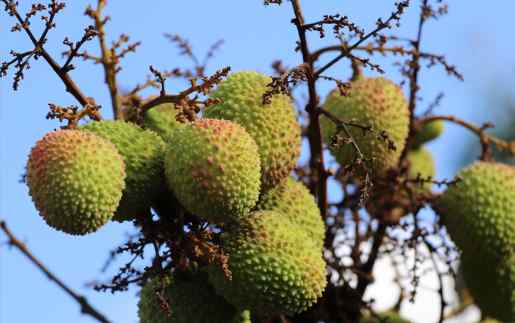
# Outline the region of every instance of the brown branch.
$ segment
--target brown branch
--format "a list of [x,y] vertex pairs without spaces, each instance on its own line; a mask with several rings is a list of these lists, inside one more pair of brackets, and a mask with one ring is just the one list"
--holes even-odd
[[310,166],[312,170],[316,170],[317,181],[311,180],[310,190],[318,197],[318,204],[323,218],[327,218],[327,179],[329,175],[325,168],[321,130],[317,108],[319,104],[319,99],[316,87],[316,77],[314,74],[314,66],[309,49],[306,34],[306,30],[304,27],[304,18],[299,0],[292,0],[291,2],[295,17],[292,21],[296,26],[300,43],[299,44],[302,55],[305,68],[306,81],[308,86],[309,100],[305,108],[309,116],[308,133],[308,138],[310,146]]
[[430,253],[430,258],[437,276],[438,280],[438,292],[440,299],[439,319],[438,323],[442,323],[445,319],[445,307],[447,306],[447,302],[445,301],[444,288],[443,278],[442,277],[443,273],[440,272],[437,261],[435,257],[435,253],[436,251],[434,247],[428,242],[425,236],[422,237],[423,242],[427,248]]
[[[355,47],[354,50],[363,51],[371,55],[371,54],[378,53],[384,55],[388,53],[390,54],[403,56],[410,55],[415,55],[415,49],[407,49],[401,46],[395,46],[389,47],[370,44]],[[462,81],[464,80],[463,75],[459,72],[455,66],[447,62],[444,55],[419,51],[417,56],[428,61],[430,66],[438,64],[442,66],[448,74],[453,76]],[[321,48],[312,54],[314,60],[318,59],[322,54],[330,52],[344,52],[348,50],[347,45],[343,44],[334,45]]]
[[31,41],[34,46],[34,51],[38,56],[42,56],[52,69],[59,77],[65,85],[66,91],[73,95],[78,102],[83,106],[85,106],[92,103],[90,99],[85,95],[82,92],[66,71],[62,69],[59,65],[44,48],[44,45],[46,41],[46,36],[49,30],[54,27],[53,20],[58,11],[62,9],[62,7],[54,7],[54,5],[58,5],[58,2],[52,1],[52,5],[49,11],[49,17],[46,23],[45,29],[39,39],[37,39],[29,27],[29,22],[22,18],[18,11],[17,4],[8,0],[0,0],[4,3],[6,10],[10,15],[15,17],[18,22],[17,27],[23,29]]
[[[140,106],[139,110],[142,115],[152,108],[158,105],[165,103],[169,103],[182,104],[184,100],[186,100],[188,96],[194,93],[207,94],[209,90],[217,84],[229,73],[230,69],[231,68],[227,67],[218,71],[210,77],[202,78],[203,82],[197,85],[195,80],[192,80],[192,84],[191,87],[175,95],[171,95],[163,94],[161,90],[161,95],[150,99],[145,102]],[[157,81],[157,85],[161,82]]]
[[110,321],[102,314],[90,305],[85,297],[76,293],[50,271],[47,268],[43,263],[32,254],[25,244],[20,241],[10,230],[7,226],[6,222],[0,219],[0,229],[5,233],[8,238],[8,244],[18,249],[25,256],[45,274],[47,278],[54,282],[80,305],[82,313],[90,316],[99,322],[106,323],[110,323]]
[[379,32],[387,28],[390,28],[393,21],[399,21],[400,17],[405,10],[409,5],[409,0],[406,0],[398,3],[396,9],[384,23],[381,19],[378,19],[375,29],[363,36],[352,45],[346,49],[342,50],[341,54],[334,58],[316,71],[314,75],[316,79],[328,69],[345,57],[348,57],[353,50],[364,42],[371,37],[375,37]]
[[[63,64],[62,69],[67,72],[74,69],[74,66],[71,64],[74,58],[84,56],[79,53],[80,48],[87,42],[91,40],[97,36],[97,32],[94,26],[90,25],[84,29],[84,33],[82,38],[78,42],[74,43],[67,38],[64,39],[63,44],[69,47],[69,50],[63,53],[63,56],[67,56],[67,61]],[[86,52],[83,53],[86,54]]]
[[454,116],[450,115],[447,116],[442,115],[436,116],[428,117],[418,120],[416,124],[417,128],[421,127],[426,124],[436,120],[442,120],[452,122],[461,126],[469,130],[478,136],[482,147],[482,152],[481,159],[484,160],[489,159],[491,154],[491,145],[495,145],[499,149],[508,153],[515,156],[515,141],[506,141],[493,136],[486,133],[485,130],[493,127],[492,123],[486,123],[481,126],[476,126]]
[[93,105],[88,105],[80,109],[76,106],[63,107],[50,103],[49,104],[49,112],[46,116],[47,119],[57,119],[61,122],[67,119],[67,125],[63,126],[62,128],[72,129],[77,127],[80,120],[88,116],[91,120],[99,121],[101,118],[99,112],[100,107]]
[[413,133],[413,128],[415,117],[414,112],[416,105],[417,95],[419,90],[418,79],[419,74],[420,70],[420,65],[419,61],[420,57],[420,48],[424,23],[426,19],[424,12],[424,8],[427,7],[428,0],[423,0],[420,14],[416,40],[413,42],[413,46],[412,59],[410,65],[411,69],[409,86],[410,90],[409,99],[409,103],[408,107],[410,112],[410,133]]
[[112,49],[107,47],[104,28],[106,23],[109,19],[109,17],[102,17],[102,11],[105,6],[105,0],[98,0],[96,9],[88,7],[85,14],[93,19],[99,41],[99,45],[101,50],[101,62],[104,69],[105,82],[108,87],[111,99],[113,115],[115,119],[122,119],[123,115],[121,109],[120,98],[118,94],[118,89],[116,77],[118,70],[117,65],[119,61],[114,48]]
[[368,285],[372,282],[370,278],[375,262],[378,257],[380,248],[384,239],[386,235],[386,229],[387,225],[384,223],[380,223],[377,229],[374,234],[372,246],[370,253],[366,262],[362,265],[360,269],[363,273],[367,274],[367,276],[359,276],[358,283],[356,289],[359,295],[363,295]]

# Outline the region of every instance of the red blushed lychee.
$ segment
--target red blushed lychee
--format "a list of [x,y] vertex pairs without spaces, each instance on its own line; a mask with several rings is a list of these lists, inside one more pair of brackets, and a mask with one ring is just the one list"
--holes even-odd
[[32,147],[27,166],[27,182],[30,194],[38,211],[48,225],[56,229],[70,234],[81,235],[95,231],[111,219],[120,201],[125,184],[125,166],[122,158],[113,144],[93,134],[77,130],[61,130],[48,133]]

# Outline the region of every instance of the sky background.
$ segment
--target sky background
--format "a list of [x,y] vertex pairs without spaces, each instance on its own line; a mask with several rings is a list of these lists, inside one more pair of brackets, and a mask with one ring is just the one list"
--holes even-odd
[[[10,227],[44,263],[71,287],[88,298],[90,302],[114,322],[137,323],[137,288],[115,295],[97,293],[85,285],[90,280],[110,277],[100,272],[110,250],[125,241],[127,232],[131,231],[131,224],[110,223],[96,233],[82,237],[71,237],[49,228],[38,215],[28,195],[26,184],[19,183],[31,146],[47,132],[58,127],[58,122],[45,120],[48,102],[64,105],[76,104],[73,97],[66,93],[61,82],[43,61],[34,61],[18,92],[11,91],[12,73],[0,80],[0,103],[1,155],[0,218],[5,219]],[[189,64],[164,37],[163,33],[179,34],[191,41],[196,52],[202,54],[215,40],[224,39],[226,43],[208,68],[210,72],[229,65],[234,71],[248,69],[271,73],[270,62],[281,58],[290,67],[300,63],[300,55],[294,52],[296,31],[290,22],[292,15],[289,3],[280,6],[263,6],[261,0],[245,1],[226,0],[212,1],[191,0],[187,1],[110,1],[105,11],[113,18],[106,28],[112,40],[123,32],[143,42],[136,54],[130,55],[123,62],[118,84],[128,89],[145,79],[150,64],[161,70]],[[454,114],[471,121],[505,120],[508,112],[489,102],[491,92],[504,91],[515,79],[515,44],[512,33],[515,2],[506,0],[489,2],[451,1],[449,15],[436,22],[429,22],[423,36],[422,50],[445,54],[449,62],[454,63],[465,76],[465,83],[449,78],[440,67],[422,71],[421,78],[423,101],[420,106],[425,107],[442,90],[446,97],[436,113]],[[4,236],[0,235],[0,323],[88,323],[94,320],[80,314],[78,306],[61,290],[51,283],[16,250],[6,248]],[[336,12],[346,15],[365,28],[371,28],[378,17],[387,17],[392,10],[394,1],[325,0],[321,1],[303,1],[307,22],[317,20],[323,15]],[[442,139],[428,145],[436,158],[438,178],[451,178],[461,166],[462,153],[471,136],[457,127],[448,126]],[[65,36],[77,41],[90,21],[83,13],[88,1],[68,1],[66,10],[57,19],[57,28],[50,33],[46,48],[57,58],[64,49],[62,42]],[[71,74],[83,91],[105,107],[102,114],[110,118],[110,102],[100,66],[77,61],[78,68]],[[0,61],[6,60],[10,50],[23,51],[31,48],[25,35],[9,33],[13,19],[3,12],[0,16]],[[414,305],[403,307],[403,313],[416,322],[436,322],[436,295],[425,290]],[[399,31],[402,36],[413,37],[418,16],[418,1],[406,14]],[[379,306],[385,307],[397,294],[388,281],[387,273],[373,290],[373,295],[387,295]],[[377,58],[376,62],[383,63],[391,78],[399,82],[399,76],[392,64],[396,59]],[[350,73],[346,62],[333,69],[332,75],[345,79]],[[172,80],[167,84],[169,89],[180,89],[183,84]],[[333,84],[325,84],[319,88],[324,96]],[[98,52],[96,41],[87,48],[92,53]],[[389,272],[386,263],[378,266],[380,272]],[[473,322],[473,313],[460,322]],[[32,1],[21,1],[25,9]],[[331,38],[322,43],[314,37],[312,44],[322,44]]]

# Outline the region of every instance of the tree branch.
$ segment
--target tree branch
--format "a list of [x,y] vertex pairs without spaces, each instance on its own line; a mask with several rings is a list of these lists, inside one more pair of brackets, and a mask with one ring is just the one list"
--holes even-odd
[[294,23],[297,29],[300,42],[299,44],[303,59],[308,88],[309,100],[305,108],[309,116],[308,133],[308,138],[310,146],[310,166],[312,170],[316,170],[316,181],[311,180],[310,187],[311,192],[317,196],[319,208],[324,219],[327,217],[327,179],[329,174],[325,168],[321,130],[319,120],[319,114],[317,110],[319,103],[319,99],[316,87],[316,78],[314,74],[314,67],[307,41],[305,28],[303,28],[304,24],[304,18],[299,0],[292,0],[291,2],[295,17],[292,22]]
[[110,323],[110,321],[102,314],[90,305],[85,297],[76,293],[50,271],[47,268],[43,263],[32,254],[25,244],[20,241],[10,230],[7,226],[6,222],[0,219],[0,229],[5,233],[8,238],[8,243],[16,248],[35,265],[39,268],[38,269],[46,275],[48,279],[55,283],[79,304],[81,308],[82,313],[90,316],[99,322],[104,323]]
[[[90,99],[85,95],[82,92],[76,84],[70,77],[66,71],[62,69],[59,65],[44,48],[44,44],[46,41],[46,36],[49,30],[54,27],[53,19],[59,10],[54,10],[52,6],[49,12],[50,14],[44,30],[39,40],[36,38],[29,27],[30,26],[21,16],[18,11],[17,4],[7,0],[1,0],[4,4],[8,13],[17,19],[19,28],[23,29],[31,41],[34,46],[34,50],[35,54],[42,56],[56,74],[57,74],[64,84],[67,92],[71,93],[82,106],[85,106],[92,103]],[[59,5],[54,0],[51,5]]]
[[123,115],[121,110],[120,99],[118,92],[117,80],[116,79],[118,58],[114,49],[109,49],[106,43],[104,27],[109,18],[108,17],[102,18],[102,11],[105,6],[105,0],[98,0],[96,9],[88,8],[86,14],[92,18],[94,22],[98,37],[101,51],[101,56],[100,61],[104,69],[105,82],[108,87],[111,99],[113,115],[115,119],[123,119]]
[[487,123],[481,126],[476,126],[454,116],[448,115],[442,115],[436,116],[428,117],[418,120],[415,127],[419,128],[426,124],[436,120],[442,120],[452,122],[461,126],[469,130],[478,136],[480,140],[482,147],[482,154],[481,159],[485,160],[489,158],[491,154],[491,145],[495,145],[499,149],[508,153],[515,156],[515,141],[506,141],[493,136],[486,133],[485,130],[493,127],[493,124]]
[[384,23],[380,18],[377,22],[375,29],[363,36],[352,45],[347,48],[346,50],[342,50],[342,53],[317,70],[314,74],[316,79],[328,69],[345,57],[348,57],[352,51],[359,46],[364,42],[371,37],[375,36],[382,30],[391,27],[391,22],[400,20],[400,16],[409,5],[409,0],[398,2],[396,9]]

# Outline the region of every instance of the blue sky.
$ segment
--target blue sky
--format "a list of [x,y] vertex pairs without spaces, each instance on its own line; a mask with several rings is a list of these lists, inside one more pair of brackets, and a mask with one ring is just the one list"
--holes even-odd
[[[68,236],[50,229],[36,213],[25,186],[19,182],[31,146],[47,132],[59,126],[58,122],[45,120],[48,102],[64,105],[76,103],[44,61],[33,62],[17,93],[11,90],[11,77],[0,79],[0,99],[1,159],[0,215],[37,256],[71,287],[83,294],[114,322],[137,322],[135,289],[115,296],[97,293],[85,286],[86,282],[102,277],[100,271],[109,251],[125,240],[125,234],[131,230],[131,225],[109,224],[94,234],[78,238]],[[123,62],[123,70],[119,75],[120,86],[128,88],[145,79],[150,63],[161,70],[189,64],[163,37],[164,32],[179,34],[190,40],[197,52],[202,53],[216,40],[223,38],[226,42],[210,66],[210,71],[229,65],[233,70],[252,69],[269,73],[271,61],[281,58],[288,67],[299,63],[300,56],[293,51],[296,33],[290,22],[292,15],[289,5],[264,7],[261,0],[245,1],[110,1],[105,12],[113,17],[106,30],[113,38],[122,33],[129,34],[133,40],[141,40],[143,44],[136,54],[130,55]],[[512,16],[515,9],[515,1],[499,1],[486,5],[471,1],[452,1],[450,7],[450,14],[438,22],[429,22],[425,32],[423,50],[446,54],[449,61],[456,64],[465,75],[465,83],[450,78],[438,67],[421,73],[423,108],[441,91],[445,91],[445,99],[436,112],[454,114],[472,121],[486,121],[503,117],[504,112],[495,106],[489,106],[486,99],[491,90],[503,88],[515,79],[515,67]],[[81,315],[77,305],[33,267],[18,251],[7,249],[4,244],[0,248],[0,323],[24,322],[41,323],[93,322],[90,318]],[[373,27],[376,18],[388,16],[394,1],[325,0],[321,1],[303,1],[307,21],[317,20],[324,14],[338,12],[349,16],[363,27]],[[91,22],[83,14],[87,1],[69,1],[65,13],[57,17],[57,29],[50,33],[47,49],[57,58],[63,50],[62,40],[67,36],[75,40],[81,36],[83,28]],[[450,126],[441,140],[429,145],[436,157],[439,178],[449,178],[456,172],[462,148],[471,137],[464,131]],[[99,66],[78,62],[78,68],[71,74],[84,92],[104,106],[104,116],[110,117],[108,92],[103,83],[103,73]],[[13,20],[2,12],[0,16],[0,62],[6,59],[10,49],[21,51],[31,48],[24,35],[8,32]],[[401,35],[413,37],[417,14],[416,5],[408,11],[400,29]],[[333,74],[343,78],[349,75],[348,65],[341,63],[333,70]],[[378,57],[396,81],[400,78],[390,63],[394,61]],[[172,80],[167,84],[171,90],[184,85]],[[332,85],[326,84],[320,87],[324,95]],[[96,42],[89,46],[89,52],[97,52]],[[315,36],[312,44],[322,44]]]

